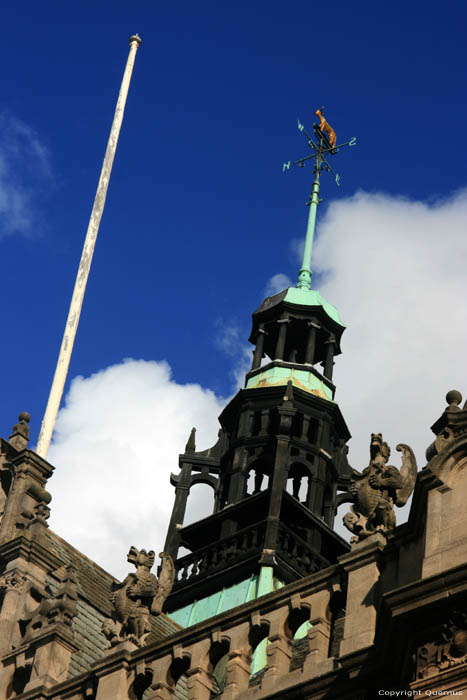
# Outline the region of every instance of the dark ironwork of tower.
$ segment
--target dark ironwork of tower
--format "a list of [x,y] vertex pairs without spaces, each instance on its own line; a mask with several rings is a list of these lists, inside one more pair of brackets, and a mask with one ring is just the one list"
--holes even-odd
[[[284,584],[327,567],[349,549],[347,543],[332,529],[338,503],[338,491],[348,484],[347,442],[350,434],[334,397],[333,371],[334,359],[341,352],[340,341],[345,328],[336,309],[299,277],[299,284],[267,298],[253,314],[250,341],[254,346],[252,366],[246,377],[245,385],[221,413],[218,443],[208,450],[197,453],[193,431],[180,461],[180,473],[171,477],[175,490],[175,501],[164,550],[174,558],[177,573],[173,591],[166,604],[169,613],[256,575],[271,586]],[[214,513],[185,527],[183,522],[190,489],[197,483],[209,484],[214,490]],[[318,170],[322,167],[326,137],[324,133],[315,148]],[[181,546],[191,552],[178,557]],[[260,585],[256,595],[269,591]],[[316,126],[315,134],[323,133]]]

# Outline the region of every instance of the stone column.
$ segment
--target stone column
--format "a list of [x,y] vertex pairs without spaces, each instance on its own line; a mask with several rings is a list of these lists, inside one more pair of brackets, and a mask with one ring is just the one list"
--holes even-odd
[[26,449],[15,456],[11,454],[10,461],[14,468],[14,476],[6,502],[4,513],[0,521],[0,542],[6,542],[23,532],[25,527],[31,522],[30,517],[24,513],[34,513],[37,508],[47,509],[47,505],[51,499],[51,495],[45,488],[46,483],[53,471],[53,467],[35,453]]
[[325,342],[326,346],[326,355],[324,367],[324,376],[332,382],[333,369],[334,361],[335,339],[332,334],[329,339]]
[[[312,483],[311,495],[310,508],[317,514],[321,515],[323,510],[325,485],[325,481],[327,470],[327,462],[325,457],[326,453],[321,448],[320,454],[314,457],[313,473],[311,481]],[[319,423],[317,441],[317,445],[327,445],[329,441],[330,425],[328,421],[321,419]]]
[[232,629],[225,632],[225,637],[230,638],[230,651],[228,655],[229,659],[226,669],[227,673],[227,683],[222,696],[222,700],[233,700],[237,697],[239,693],[248,689],[251,670],[252,651],[249,639],[250,624],[245,622]]
[[130,654],[139,648],[133,642],[125,641],[113,648],[106,651],[107,660],[100,662],[96,671],[96,676],[99,678],[96,696],[96,700],[128,700],[129,688],[133,679],[130,675]]
[[338,558],[339,562],[348,573],[348,584],[344,636],[340,646],[340,656],[344,655],[369,646],[373,643],[376,625],[377,614],[380,600],[379,582],[380,574],[378,566],[382,551],[386,544],[386,538],[379,532],[353,545],[350,552]]
[[306,506],[310,509],[311,509],[311,504],[310,506],[313,496],[313,477],[311,472],[307,477],[307,491],[305,501]]
[[150,689],[146,691],[145,695],[148,700],[172,700],[175,692],[175,685],[171,676],[170,669],[173,659],[171,653],[155,661],[152,665],[153,673],[153,677]]
[[284,358],[285,345],[287,332],[287,326],[289,322],[289,318],[278,319],[279,328],[278,337],[275,350],[275,355],[274,359],[283,360]]
[[27,582],[27,578],[18,570],[6,572],[0,580],[0,589],[5,591],[3,602],[0,613],[0,654],[3,654],[11,650],[14,632],[17,622],[18,614],[20,610],[20,600],[22,595],[26,588]]
[[325,672],[332,669],[333,663],[332,659],[328,659],[329,644],[330,636],[330,621],[328,618],[328,607],[330,595],[328,589],[315,593],[309,601],[311,604],[311,617],[310,619],[311,627],[308,632],[309,647],[309,651],[305,659],[303,670],[304,677],[311,677]]
[[277,436],[277,443],[274,467],[271,478],[269,508],[267,520],[264,547],[268,552],[272,552],[276,550],[278,542],[278,536],[281,504],[286,484],[288,471],[287,468],[290,440],[288,436]]
[[0,522],[0,542],[5,542],[14,538],[17,534],[16,522],[20,520],[24,502],[28,500],[26,493],[29,484],[28,473],[28,467],[21,463],[15,465],[15,473],[6,502],[4,512]]
[[[49,688],[66,680],[71,656],[78,648],[74,641],[72,632],[61,625],[51,625],[50,630],[46,628],[45,635],[33,638],[33,642],[36,647],[32,669],[31,677],[25,689],[25,693],[41,686]],[[112,699],[117,700],[124,696],[114,695]]]
[[256,344],[255,349],[253,355],[253,360],[251,370],[258,369],[260,367],[264,349],[265,333],[264,329],[260,326],[256,339]]
[[301,439],[305,441],[308,441],[308,435],[310,423],[310,416],[306,414],[303,414],[302,430]]
[[246,462],[247,454],[244,447],[236,447],[233,460],[228,497],[228,504],[235,504],[243,498],[245,490],[246,471]]
[[336,483],[332,481],[330,484],[329,479],[325,486],[325,497],[323,507],[323,515],[325,523],[331,528],[333,527],[334,519],[337,512],[337,507],[336,503],[337,495],[337,487]]
[[175,499],[173,507],[167,535],[164,547],[164,551],[169,554],[175,560],[177,556],[179,545],[179,529],[183,526],[188,496],[189,496],[191,475],[192,468],[190,463],[182,463],[181,471],[179,475],[170,477],[172,485],[176,484],[175,493]]
[[211,693],[213,688],[212,676],[210,672],[210,661],[209,654],[211,643],[209,638],[200,641],[186,650],[191,656],[190,669],[186,672],[187,678],[187,694],[188,700],[210,700]]
[[117,669],[113,672],[102,677],[99,681],[96,697],[96,700],[128,700],[129,685],[128,672],[126,665]]
[[324,521],[328,526],[332,528],[335,514],[335,510],[334,506],[332,502],[329,503],[325,502],[323,510],[323,515]]
[[275,610],[266,618],[270,625],[268,644],[266,651],[267,657],[267,667],[263,677],[262,688],[268,691],[273,690],[279,679],[289,672],[292,653],[293,641],[287,637],[285,630],[285,625],[289,614],[289,610],[287,606],[283,606]]
[[314,321],[312,321],[307,324],[309,328],[307,342],[305,357],[305,363],[312,365],[314,360],[316,341],[316,335],[317,331],[320,327],[319,324]]
[[15,661],[17,660],[14,656],[10,655],[7,659],[4,659],[0,667],[0,698],[7,698],[7,690],[11,682],[12,682],[14,673],[16,669]]
[[269,409],[265,409],[261,411],[260,431],[259,434],[261,436],[266,436],[268,433],[269,424],[270,420],[270,413]]
[[252,432],[252,428],[254,412],[254,407],[252,402],[247,402],[242,408],[240,414],[237,433],[237,437],[250,436]]

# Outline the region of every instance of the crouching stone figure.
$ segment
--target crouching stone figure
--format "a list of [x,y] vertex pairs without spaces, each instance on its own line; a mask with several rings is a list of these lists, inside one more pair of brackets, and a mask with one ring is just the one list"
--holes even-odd
[[114,584],[114,590],[110,598],[114,608],[111,619],[106,619],[103,624],[102,629],[111,647],[123,641],[130,641],[139,646],[143,646],[145,641],[151,630],[150,615],[158,615],[162,611],[162,607],[172,588],[175,575],[175,570],[172,558],[167,554],[161,552],[162,567],[159,579],[149,571],[155,562],[155,555],[154,551],[139,550],[132,546],[126,559],[136,567],[136,572],[128,574],[122,583]]
[[402,452],[402,466],[400,471],[395,467],[387,464],[390,454],[390,449],[380,433],[371,435],[370,446],[370,461],[368,466],[361,472],[352,469],[351,481],[349,490],[353,503],[351,511],[343,517],[344,524],[354,535],[350,542],[355,542],[367,537],[375,532],[389,530],[395,527],[396,521],[394,506],[402,506],[406,503],[414,488],[417,471],[417,467],[415,457],[410,447],[404,444],[397,445],[396,449]]

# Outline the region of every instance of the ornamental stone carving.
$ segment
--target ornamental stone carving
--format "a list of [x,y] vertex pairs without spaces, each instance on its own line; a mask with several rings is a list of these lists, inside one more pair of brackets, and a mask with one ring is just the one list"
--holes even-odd
[[77,613],[77,604],[78,596],[77,589],[78,581],[75,566],[71,565],[66,568],[65,576],[59,585],[55,595],[51,598],[43,598],[33,615],[28,619],[21,621],[25,630],[24,640],[27,641],[51,625],[56,624],[64,625],[67,628],[71,628],[73,620]]
[[351,511],[344,516],[344,524],[354,535],[350,542],[359,541],[378,531],[386,531],[395,527],[396,521],[394,506],[402,506],[406,503],[414,488],[417,471],[417,466],[414,454],[410,447],[404,444],[399,444],[396,449],[402,452],[402,467],[400,471],[395,467],[387,464],[390,454],[390,449],[380,433],[371,435],[370,446],[370,463],[361,473],[356,470],[352,470],[350,490],[353,502]]
[[467,663],[467,612],[455,609],[450,615],[447,623],[440,626],[427,642],[418,647],[415,656],[415,679],[424,679],[437,675],[447,669]]
[[456,390],[450,390],[446,395],[446,401],[448,406],[438,420],[431,426],[431,430],[435,433],[436,439],[426,448],[426,457],[428,461],[432,460],[435,456],[441,453],[452,444],[457,439],[467,432],[467,427],[465,417],[466,403],[461,410],[460,405],[462,401],[462,394]]
[[6,575],[2,576],[0,580],[0,589],[9,590],[13,590],[19,593],[23,592],[27,583],[27,578],[24,576],[16,572]]
[[30,414],[27,412],[21,412],[18,417],[18,423],[13,426],[12,433],[9,439],[10,444],[17,450],[20,451],[27,448],[29,440],[30,432],[29,424],[30,420]]
[[123,641],[130,641],[139,646],[143,646],[145,641],[151,630],[150,615],[158,615],[162,611],[162,607],[172,588],[175,576],[175,569],[171,556],[161,552],[162,566],[159,579],[150,572],[155,560],[154,551],[139,550],[132,545],[126,559],[136,567],[136,572],[128,574],[122,583],[116,584],[111,598],[114,608],[114,612],[111,619],[105,620],[102,627],[103,632],[112,647]]

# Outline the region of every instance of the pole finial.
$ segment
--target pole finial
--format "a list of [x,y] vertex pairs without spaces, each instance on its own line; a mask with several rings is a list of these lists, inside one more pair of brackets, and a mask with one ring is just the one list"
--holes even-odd
[[130,36],[129,41],[130,46],[134,43],[136,43],[138,47],[141,45],[142,41],[141,37],[136,33],[136,34]]

